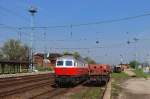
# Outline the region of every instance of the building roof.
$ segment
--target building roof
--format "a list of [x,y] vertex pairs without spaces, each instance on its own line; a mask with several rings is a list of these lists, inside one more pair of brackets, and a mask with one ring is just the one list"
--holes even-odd
[[[50,52],[49,57],[46,58],[55,58],[63,56],[61,55],[63,54],[55,53],[51,53]],[[39,56],[44,58],[44,53],[38,53],[34,54],[34,56]]]
[[0,63],[1,64],[29,64],[29,62],[27,61],[14,61],[10,60],[12,61],[5,60],[1,60]]

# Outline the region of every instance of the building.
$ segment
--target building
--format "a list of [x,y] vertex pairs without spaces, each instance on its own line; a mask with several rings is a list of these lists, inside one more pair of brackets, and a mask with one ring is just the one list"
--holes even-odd
[[33,58],[34,62],[36,65],[37,66],[48,67],[52,67],[53,69],[54,65],[55,67],[56,61],[57,58],[63,56],[61,54],[57,53],[51,53],[46,56],[45,55],[45,59],[44,59],[44,55],[46,54],[43,53],[38,53],[34,55]]
[[128,69],[130,67],[129,64],[118,64],[121,65],[123,69]]
[[8,74],[15,73],[28,72],[29,68],[29,62],[27,61],[18,61],[8,60],[10,61],[6,60],[0,60],[0,74]]

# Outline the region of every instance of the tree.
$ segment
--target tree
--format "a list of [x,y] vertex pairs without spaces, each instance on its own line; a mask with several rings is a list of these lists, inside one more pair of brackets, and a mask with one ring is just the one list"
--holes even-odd
[[90,57],[87,57],[83,59],[89,63],[87,64],[95,64],[96,62],[92,59]]
[[72,55],[72,53],[66,51],[62,53],[64,54],[62,55]]
[[26,60],[27,60],[29,51],[29,47],[28,46],[23,44],[19,41],[17,40],[12,39],[8,40],[8,41],[4,43],[3,48],[2,46],[1,51],[4,57],[4,59],[11,60],[23,60],[21,61]]
[[80,52],[73,52],[73,53],[65,51],[63,54],[66,55],[72,55],[76,58],[81,57],[79,53]]
[[0,60],[4,59],[3,58],[3,55],[0,49]]
[[[79,52],[72,52],[74,53],[67,52],[62,53],[65,55],[72,55],[76,58],[82,57],[81,56]],[[92,59],[89,57],[84,58],[84,60],[89,64],[95,64],[96,62]]]
[[137,68],[137,67],[140,63],[138,61],[134,60],[132,61],[130,61],[129,65],[133,68]]
[[74,52],[73,55],[75,58],[81,57],[79,53],[78,52]]

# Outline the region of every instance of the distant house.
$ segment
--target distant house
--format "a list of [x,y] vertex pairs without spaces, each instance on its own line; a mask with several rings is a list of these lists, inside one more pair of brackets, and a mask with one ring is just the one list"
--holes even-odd
[[128,69],[130,67],[129,64],[118,64],[121,65],[123,69]]
[[44,53],[38,53],[33,56],[34,58],[34,62],[37,66],[41,66],[45,67],[43,66],[48,67],[54,67],[56,63],[56,59],[61,56],[63,56],[61,54],[57,53],[50,53],[49,55],[45,56],[45,60],[44,57],[45,54]]
[[33,56],[34,63],[38,66],[43,66],[43,64],[44,54],[40,53],[38,53]]
[[150,63],[149,62],[145,62],[141,64],[141,69],[143,69],[143,72],[146,73],[150,73]]

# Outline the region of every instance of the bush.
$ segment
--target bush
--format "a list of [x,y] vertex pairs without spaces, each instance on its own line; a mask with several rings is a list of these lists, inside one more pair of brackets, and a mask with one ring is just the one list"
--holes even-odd
[[49,67],[37,66],[37,68],[35,68],[39,71],[52,71],[52,69],[53,68]]
[[52,69],[53,68],[49,67],[45,69],[48,71],[52,71]]
[[147,78],[149,75],[144,73],[142,69],[135,69],[134,72],[138,78],[139,77]]
[[140,63],[138,61],[134,60],[130,62],[129,65],[133,68],[137,68],[137,67]]

